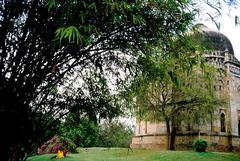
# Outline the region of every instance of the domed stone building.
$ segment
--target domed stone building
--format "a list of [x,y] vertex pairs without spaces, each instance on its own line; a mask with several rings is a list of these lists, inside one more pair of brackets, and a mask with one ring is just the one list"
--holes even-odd
[[[208,150],[219,151],[240,151],[240,63],[234,55],[234,53],[232,45],[228,38],[220,32],[212,30],[204,26],[200,29],[201,33],[202,31],[201,42],[212,50],[205,51],[205,57],[209,64],[224,71],[224,75],[220,77],[217,83],[216,90],[217,94],[222,98],[226,99],[226,103],[223,107],[219,107],[216,113],[218,119],[214,120],[207,125],[201,126],[200,129],[201,138],[207,140],[209,145]],[[137,120],[136,125],[134,138],[133,136],[132,141],[131,148],[141,148],[160,149],[164,150],[168,147],[166,126],[164,122],[157,122],[141,121]],[[193,140],[198,138],[199,133],[198,132],[199,128],[194,127],[188,128],[187,125],[182,125],[178,130],[176,134],[175,143],[175,150],[183,150],[192,149]]]

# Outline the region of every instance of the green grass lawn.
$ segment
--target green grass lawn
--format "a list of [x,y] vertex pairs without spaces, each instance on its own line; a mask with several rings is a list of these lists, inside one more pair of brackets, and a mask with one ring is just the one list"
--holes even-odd
[[50,159],[51,156],[53,156],[52,154],[42,155],[32,157],[28,158],[28,160],[26,161],[51,161],[55,160],[64,161],[240,161],[240,154],[233,153],[229,153],[211,152],[199,153],[191,151],[166,151],[148,150],[134,149],[133,152],[129,151],[128,149],[118,148],[113,148],[109,149],[105,148],[90,148],[86,149],[78,149],[79,153],[75,154],[68,154],[66,158],[60,159]]

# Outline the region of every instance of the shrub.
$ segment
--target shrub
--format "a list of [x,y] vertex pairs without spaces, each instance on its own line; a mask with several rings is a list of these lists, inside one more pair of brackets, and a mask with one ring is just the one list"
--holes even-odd
[[68,138],[74,142],[76,146],[81,147],[91,147],[98,146],[99,130],[99,126],[95,123],[86,119],[82,119],[80,123],[78,124],[69,124],[69,122],[67,122],[63,123],[60,130],[59,135],[64,136],[64,138]]
[[198,139],[194,141],[193,146],[197,152],[205,152],[205,151],[208,146],[208,144],[206,140],[200,139]]
[[70,139],[74,142],[77,147],[94,147],[98,146],[105,147],[129,147],[130,144],[132,139],[133,133],[132,127],[129,126],[124,124],[117,121],[113,121],[109,122],[110,121],[106,120],[101,124],[97,123],[86,118],[81,118],[79,122],[77,123],[74,122],[70,116],[66,121],[61,124],[61,127],[58,133],[60,135]]
[[38,153],[41,154],[53,153],[57,153],[59,149],[60,150],[66,150],[72,152],[76,152],[76,145],[69,139],[63,137],[57,136],[55,136],[53,137],[42,145],[39,149]]
[[125,148],[129,147],[130,144],[132,140],[133,132],[132,127],[129,126],[117,121],[112,121],[114,122],[105,122],[102,126],[101,124],[100,135],[100,141],[99,146],[106,147],[125,147]]

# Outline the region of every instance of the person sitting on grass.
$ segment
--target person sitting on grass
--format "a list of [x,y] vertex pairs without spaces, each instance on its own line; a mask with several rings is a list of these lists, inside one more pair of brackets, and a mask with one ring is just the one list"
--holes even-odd
[[55,156],[51,157],[51,159],[57,158],[56,159],[67,157],[66,156],[66,155],[68,151],[69,150],[60,148]]

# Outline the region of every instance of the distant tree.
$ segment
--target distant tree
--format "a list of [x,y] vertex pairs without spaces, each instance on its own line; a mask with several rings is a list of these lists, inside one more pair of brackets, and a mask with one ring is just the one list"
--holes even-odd
[[75,85],[66,87],[66,91],[64,93],[64,98],[65,102],[68,102],[68,113],[65,118],[61,123],[59,134],[72,140],[78,146],[84,147],[88,147],[97,146],[99,142],[99,135],[100,121],[103,119],[112,119],[122,114],[122,108],[119,103],[119,98],[117,95],[111,94],[108,88],[107,81],[102,76],[98,76],[96,80],[92,75],[89,77],[85,76],[82,81],[82,85],[78,88],[75,83]]
[[0,105],[1,138],[0,151],[1,151],[0,160],[25,160],[28,155],[38,147],[39,142],[48,139],[49,131],[54,131],[58,125],[60,119],[68,113],[69,109],[68,102],[61,93],[58,87],[62,84],[67,84],[75,70],[80,71],[83,78],[89,74],[88,67],[94,70],[103,76],[117,76],[117,78],[122,78],[117,69],[122,68],[126,75],[134,75],[130,70],[137,62],[138,55],[145,55],[150,47],[157,45],[164,48],[168,45],[167,38],[174,37],[178,34],[181,35],[187,28],[193,17],[191,13],[187,12],[188,1],[127,1],[105,0],[101,1],[53,0],[46,1],[40,0],[24,0],[20,1],[4,0],[0,3],[0,96],[1,100]]
[[[174,149],[174,141],[177,128],[182,121],[186,123],[199,124],[208,121],[213,117],[213,113],[217,106],[223,102],[218,98],[214,88],[216,81],[216,72],[213,67],[211,67],[204,63],[200,54],[196,50],[194,53],[194,49],[197,49],[197,45],[191,44],[191,39],[185,38],[181,38],[182,40],[175,40],[166,52],[175,52],[171,54],[169,53],[165,56],[163,51],[155,50],[159,52],[159,56],[151,56],[147,57],[142,60],[142,74],[132,87],[130,94],[136,102],[136,114],[139,120],[149,120],[162,121],[166,123],[166,126],[168,138],[168,149]],[[186,55],[192,55],[191,57]]]
[[128,148],[130,145],[132,140],[133,132],[133,128],[130,126],[125,124],[118,121],[109,121],[111,122],[105,121],[104,123],[100,125],[99,140],[99,146],[104,147],[123,147]]
[[61,126],[59,131],[59,135],[69,139],[74,142],[77,146],[78,147],[95,147],[99,145],[99,131],[100,127],[99,124],[92,121],[85,117],[81,117],[80,120],[81,121],[77,123],[74,119],[76,117],[72,117],[71,113],[69,113],[66,119],[66,121],[61,123]]

